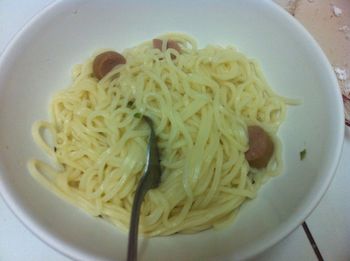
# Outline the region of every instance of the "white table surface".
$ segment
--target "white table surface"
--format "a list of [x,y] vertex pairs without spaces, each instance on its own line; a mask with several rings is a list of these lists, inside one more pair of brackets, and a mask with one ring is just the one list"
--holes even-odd
[[[350,164],[348,164],[350,157],[350,132],[347,128],[345,139],[343,154],[334,180],[329,190],[317,208],[307,220],[307,223],[316,242],[325,260],[342,261],[350,260],[350,206],[349,202],[350,190]],[[0,197],[0,261],[25,260],[32,261],[50,260],[65,261],[70,259],[52,249],[29,232],[7,207]],[[44,7],[53,0],[34,0],[30,1],[10,0],[0,0],[0,54],[16,32],[33,16]],[[288,260],[318,260],[302,227],[300,227],[290,235],[275,246],[263,253],[253,260]]]

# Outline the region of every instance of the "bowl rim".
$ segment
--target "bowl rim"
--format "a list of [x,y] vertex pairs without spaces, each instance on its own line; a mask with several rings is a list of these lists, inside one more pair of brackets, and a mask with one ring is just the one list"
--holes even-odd
[[[289,235],[301,225],[318,205],[328,189],[335,175],[337,167],[340,161],[343,146],[345,129],[342,98],[340,89],[335,75],[333,73],[331,89],[333,88],[335,98],[338,102],[332,106],[339,113],[333,114],[339,123],[336,129],[334,129],[333,134],[337,138],[334,143],[335,151],[333,151],[333,159],[328,167],[329,174],[324,176],[322,180],[318,185],[318,191],[305,203],[300,205],[299,210],[295,211],[293,217],[294,222],[286,222],[273,231],[267,240],[261,241],[253,247],[250,247],[239,256],[239,259],[245,259],[254,257],[273,246]],[[67,257],[77,260],[95,260],[101,257],[89,255],[75,247],[70,246],[62,240],[55,237],[55,235],[48,232],[32,217],[25,212],[16,201],[16,196],[8,189],[3,179],[0,179],[0,195],[3,199],[5,204],[22,224],[35,236],[47,245]],[[317,51],[317,55],[329,72],[333,72],[332,67],[326,56],[319,45],[316,41],[300,22],[293,17],[279,5],[273,1],[268,0],[264,0],[264,3],[281,15],[299,31],[309,42],[312,47]],[[30,18],[14,35],[6,45],[0,57],[0,67],[8,58],[15,44],[27,30],[30,28],[49,11],[65,1],[63,0],[55,0],[48,4]],[[4,172],[0,164],[0,174]]]

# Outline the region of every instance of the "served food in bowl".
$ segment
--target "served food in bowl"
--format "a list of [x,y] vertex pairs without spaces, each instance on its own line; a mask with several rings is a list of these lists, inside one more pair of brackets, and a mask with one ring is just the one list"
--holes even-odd
[[[194,38],[184,34],[165,34],[120,53],[111,50],[101,52],[74,68],[72,85],[55,94],[49,106],[50,121],[36,121],[32,128],[34,140],[57,164],[53,166],[38,160],[29,160],[28,167],[32,175],[41,183],[60,196],[94,216],[103,218],[122,228],[128,228],[134,194],[145,164],[148,129],[140,120],[142,114],[154,119],[159,144],[163,176],[159,187],[147,193],[141,212],[141,232],[152,236],[179,233],[192,233],[229,224],[237,214],[241,205],[247,200],[255,198],[261,185],[268,178],[282,173],[281,144],[277,134],[278,128],[286,118],[286,105],[295,103],[278,95],[270,88],[257,62],[247,57],[233,47],[224,47],[212,45],[199,49]],[[50,146],[44,135],[45,128],[50,132],[52,139]]]
[[[163,174],[160,188],[148,192],[143,205],[140,232],[148,236],[139,238],[139,253],[140,260],[245,260],[260,253],[292,232],[313,210],[330,184],[340,155],[344,128],[343,105],[332,68],[316,42],[293,18],[270,1],[252,0],[214,1],[95,1],[78,0],[74,1],[56,1],[34,18],[18,33],[0,58],[0,193],[17,217],[36,235],[55,249],[76,260],[126,260],[127,234],[124,230],[128,225],[133,194],[145,161],[145,145],[149,132],[139,118],[145,115],[152,119],[158,138]],[[256,136],[264,138],[264,150],[249,142]],[[295,102],[283,96],[302,101],[298,106],[287,107]],[[269,153],[254,154],[253,146]],[[73,68],[73,81],[69,75],[73,64],[83,63]],[[175,31],[187,33],[166,35],[162,33]],[[28,161],[31,157],[30,170],[37,180],[28,171]],[[269,176],[281,174],[265,183]],[[114,49],[100,50],[101,46]],[[214,227],[226,227],[222,229],[208,229]],[[34,143],[31,128],[35,132]],[[48,190],[56,191],[59,197]]]

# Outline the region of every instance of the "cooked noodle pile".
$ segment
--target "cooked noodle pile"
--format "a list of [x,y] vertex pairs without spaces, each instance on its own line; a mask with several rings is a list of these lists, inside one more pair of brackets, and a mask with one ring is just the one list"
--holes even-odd
[[[128,228],[133,197],[144,168],[149,129],[142,119],[141,115],[147,115],[154,120],[161,155],[162,179],[160,186],[148,192],[142,205],[140,227],[141,232],[151,236],[179,233],[191,233],[228,224],[236,215],[242,203],[255,197],[258,189],[265,179],[281,172],[281,149],[276,133],[285,116],[287,100],[275,94],[265,80],[257,63],[249,59],[232,47],[209,46],[198,50],[195,40],[184,34],[170,34],[158,37],[163,40],[163,50],[155,49],[150,41],[122,52],[127,64],[117,66],[99,81],[93,75],[92,65],[95,56],[74,68],[72,85],[54,95],[49,107],[49,121],[38,121],[33,126],[34,141],[54,160],[50,165],[38,160],[30,160],[28,166],[32,175],[40,182],[63,198],[94,216],[102,217],[122,228]],[[273,156],[266,168],[258,170],[250,167],[245,157],[248,146],[247,128],[251,125],[259,125],[271,136],[275,147]],[[174,49],[164,47],[168,39],[176,40],[181,48],[181,53]],[[52,137],[52,144],[45,139],[43,133],[47,129]]]

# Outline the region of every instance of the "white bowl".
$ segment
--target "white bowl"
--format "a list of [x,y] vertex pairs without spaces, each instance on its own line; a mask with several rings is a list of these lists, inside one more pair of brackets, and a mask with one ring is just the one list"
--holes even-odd
[[[282,126],[279,133],[283,143],[283,154],[285,169],[281,176],[272,179],[260,190],[258,198],[244,205],[237,219],[229,228],[218,231],[209,230],[192,235],[179,235],[141,240],[140,260],[227,260],[251,257],[271,246],[287,235],[307,217],[320,200],[330,183],[336,168],[341,151],[344,128],[343,107],[335,76],[324,54],[306,30],[288,14],[270,1],[246,0],[158,1],[91,1],[76,0],[72,1],[60,1],[51,5],[28,23],[15,37],[4,53],[0,61],[0,185],[1,193],[8,205],[16,215],[33,233],[54,248],[75,259],[84,260],[125,260],[127,235],[102,220],[93,218],[60,199],[42,187],[31,177],[26,168],[27,159],[35,157],[45,159],[45,155],[36,147],[31,137],[31,125],[35,120],[47,118],[48,101],[53,92],[70,84],[70,71],[73,65],[89,57],[95,50],[106,47],[121,50],[165,32],[178,31],[186,32],[196,37],[201,47],[212,42],[225,45],[233,44],[250,57],[256,58],[260,63],[270,84],[279,94],[304,100],[302,105],[288,108],[287,120]],[[301,162],[299,152],[307,148],[306,158]]]

